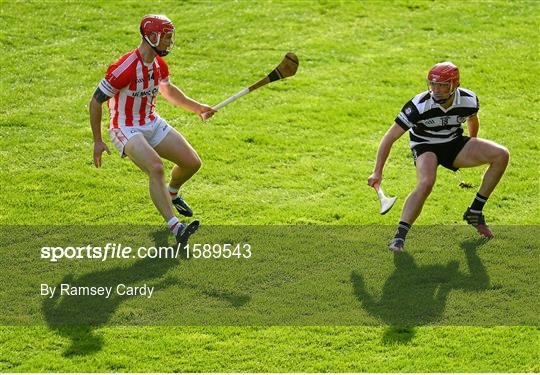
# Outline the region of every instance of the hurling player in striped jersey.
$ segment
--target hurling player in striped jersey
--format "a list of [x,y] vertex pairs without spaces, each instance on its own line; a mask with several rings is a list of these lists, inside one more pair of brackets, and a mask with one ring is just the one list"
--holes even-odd
[[[128,156],[138,167],[148,175],[150,195],[154,204],[167,223],[178,242],[183,243],[197,230],[199,224],[197,220],[187,224],[180,223],[173,211],[173,205],[181,215],[190,217],[193,213],[191,209],[178,193],[181,186],[198,171],[201,165],[201,160],[190,144],[155,111],[155,105],[158,92],[169,102],[193,112],[203,119],[211,117],[215,112],[212,108],[190,98],[171,82],[168,67],[163,58],[173,48],[175,28],[171,20],[163,15],[146,15],[140,22],[141,43],[138,48],[126,54],[108,68],[106,75],[99,84],[90,102],[90,120],[94,141],[94,162],[97,168],[101,166],[101,158],[104,151],[111,154],[107,146],[103,141],[101,133],[102,103],[107,102],[110,117],[109,134],[110,138],[122,157]],[[174,163],[168,188],[164,181],[164,169],[162,157]]]
[[[368,179],[368,185],[373,186],[380,184],[383,176],[383,169],[393,143],[409,130],[411,148],[417,171],[417,183],[415,188],[406,199],[396,233],[389,245],[390,250],[399,252],[404,250],[405,238],[411,226],[419,215],[426,199],[429,195],[435,182],[438,164],[453,171],[460,169],[488,165],[479,189],[470,207],[466,209],[463,218],[467,223],[475,227],[480,235],[487,238],[494,236],[486,224],[483,213],[484,205],[505,172],[509,159],[509,153],[506,148],[494,142],[476,137],[479,130],[479,120],[478,116],[479,104],[477,96],[471,91],[460,87],[459,69],[452,62],[441,62],[432,67],[427,76],[428,91],[422,92],[407,102],[396,118],[394,123],[383,137],[379,146],[374,170]],[[469,135],[464,137],[462,125],[466,122]]]

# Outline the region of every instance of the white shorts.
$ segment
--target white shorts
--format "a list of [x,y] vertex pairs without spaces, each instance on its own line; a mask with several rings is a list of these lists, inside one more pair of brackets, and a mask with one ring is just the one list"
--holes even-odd
[[120,153],[121,157],[125,157],[126,155],[124,149],[130,139],[138,134],[142,134],[145,138],[151,147],[157,146],[165,137],[172,128],[164,119],[156,116],[155,120],[148,123],[142,126],[129,126],[121,125],[117,128],[110,128],[108,131],[111,141]]

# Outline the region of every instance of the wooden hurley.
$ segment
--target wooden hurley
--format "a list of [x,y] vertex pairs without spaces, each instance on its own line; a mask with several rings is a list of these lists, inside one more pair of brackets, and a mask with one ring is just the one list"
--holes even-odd
[[[217,110],[247,94],[271,82],[283,79],[295,75],[299,65],[298,57],[294,53],[290,52],[285,55],[285,56],[279,65],[265,77],[250,86],[243,89],[234,95],[230,97],[213,107],[214,110]],[[202,114],[203,119],[206,119],[205,113]]]

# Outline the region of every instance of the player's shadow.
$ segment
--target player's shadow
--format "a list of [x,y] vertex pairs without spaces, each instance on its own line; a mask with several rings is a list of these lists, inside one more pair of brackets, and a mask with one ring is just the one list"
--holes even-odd
[[[64,352],[64,356],[85,355],[100,351],[103,345],[103,338],[95,332],[96,328],[106,325],[121,303],[135,297],[115,294],[115,286],[120,283],[139,286],[144,282],[150,287],[154,287],[154,299],[157,292],[173,285],[182,285],[192,288],[198,288],[197,285],[184,283],[179,280],[165,276],[167,272],[179,265],[180,259],[157,259],[143,258],[126,267],[115,267],[100,271],[91,272],[77,277],[67,274],[57,286],[57,291],[54,298],[45,298],[42,304],[42,309],[44,317],[48,326],[62,336],[69,338],[71,344]],[[78,286],[112,286],[113,290],[109,299],[102,296],[58,296],[60,284],[67,284]],[[249,301],[249,296],[238,296],[230,293],[215,291],[212,296],[226,301],[235,307],[241,306]],[[161,230],[153,233],[155,247],[170,246],[168,242],[169,230]],[[121,320],[118,324],[133,325],[129,310],[124,318],[125,324]],[[152,321],[137,323],[150,325],[167,323]],[[139,311],[133,311],[133,318],[140,317]],[[142,295],[134,298],[147,298]]]
[[490,281],[484,266],[476,253],[476,249],[484,241],[467,241],[460,244],[466,255],[469,273],[459,272],[459,262],[453,261],[445,265],[438,265],[418,266],[412,256],[408,253],[394,254],[394,263],[396,267],[394,271],[384,284],[380,299],[375,298],[367,291],[362,276],[354,270],[351,274],[351,281],[355,294],[363,309],[371,315],[389,326],[383,336],[383,343],[407,343],[415,336],[415,327],[437,323],[445,310],[447,298],[450,291],[459,289],[473,291],[486,290],[489,286]]

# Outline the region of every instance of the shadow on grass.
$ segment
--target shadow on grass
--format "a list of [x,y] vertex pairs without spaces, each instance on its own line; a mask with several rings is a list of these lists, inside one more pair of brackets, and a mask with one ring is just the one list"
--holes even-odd
[[[59,334],[70,339],[70,346],[64,351],[63,356],[89,355],[102,349],[103,343],[102,337],[94,332],[96,328],[106,325],[121,303],[134,296],[118,295],[113,291],[108,299],[103,296],[65,296],[59,297],[55,292],[55,297],[45,299],[42,305],[43,314],[48,326]],[[182,285],[197,289],[197,285],[184,283],[179,280],[165,276],[168,271],[179,265],[181,259],[156,259],[144,258],[126,267],[116,267],[102,271],[92,272],[76,277],[69,275],[64,276],[61,282],[56,286],[58,291],[61,284],[72,284],[76,286],[114,286],[120,283],[127,285],[139,285],[144,282],[150,287],[154,287],[154,291],[162,290],[174,285]],[[205,292],[213,297],[225,300],[236,307],[242,306],[249,301],[250,296],[239,296],[220,291]],[[165,229],[153,233],[155,247],[169,246],[168,241],[169,231]],[[165,322],[157,322],[150,312],[148,325],[165,324]],[[132,320],[126,317],[125,325],[133,325]],[[140,313],[136,311],[137,317],[140,317]]]
[[380,299],[374,298],[366,289],[362,276],[354,270],[351,274],[351,281],[355,294],[363,309],[389,327],[383,335],[383,342],[389,344],[397,343],[406,344],[415,336],[415,327],[438,323],[444,312],[448,295],[451,290],[461,290],[478,291],[488,289],[490,281],[485,268],[476,252],[477,247],[486,241],[482,240],[464,241],[461,246],[466,255],[469,274],[459,272],[459,262],[452,261],[445,265],[438,265],[418,266],[412,256],[408,253],[394,253],[395,270],[385,283],[383,287]]

